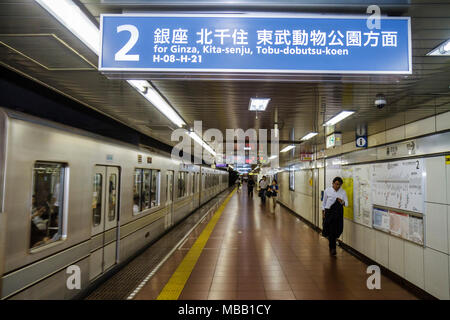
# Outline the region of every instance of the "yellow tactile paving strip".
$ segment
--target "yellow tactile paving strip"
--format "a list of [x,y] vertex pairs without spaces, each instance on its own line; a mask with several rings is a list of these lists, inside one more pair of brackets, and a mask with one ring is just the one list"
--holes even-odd
[[236,191],[236,189],[231,192],[231,193],[226,199],[216,212],[184,258],[159,295],[158,294],[157,300],[177,300],[183,290],[185,285],[201,254],[214,228],[221,216],[227,204]]

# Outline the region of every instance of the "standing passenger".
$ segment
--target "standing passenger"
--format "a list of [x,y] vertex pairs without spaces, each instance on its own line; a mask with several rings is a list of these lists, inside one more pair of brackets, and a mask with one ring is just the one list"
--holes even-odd
[[255,183],[252,177],[249,177],[247,185],[248,191],[248,196],[253,198],[253,191]]
[[263,176],[263,177],[259,182],[260,191],[259,192],[262,202],[262,204],[265,204],[266,196],[266,190],[268,186],[267,179],[266,181],[266,176]]
[[279,187],[276,180],[272,180],[272,184],[268,187],[268,193],[270,193],[271,210],[274,214],[276,207],[277,199]]
[[339,177],[334,177],[332,187],[327,188],[324,193],[322,208],[323,220],[323,236],[328,237],[330,253],[336,256],[336,241],[342,233],[343,229],[343,207],[348,205],[347,193],[341,187],[344,181]]

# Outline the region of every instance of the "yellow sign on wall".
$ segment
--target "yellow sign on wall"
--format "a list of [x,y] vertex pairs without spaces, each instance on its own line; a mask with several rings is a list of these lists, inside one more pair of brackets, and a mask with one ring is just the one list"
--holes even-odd
[[446,164],[449,165],[450,165],[450,155],[446,155],[448,156],[445,156]]
[[349,202],[345,208],[344,206],[344,218],[348,219],[353,220],[353,178],[343,178],[343,183],[342,188],[346,191],[347,197]]

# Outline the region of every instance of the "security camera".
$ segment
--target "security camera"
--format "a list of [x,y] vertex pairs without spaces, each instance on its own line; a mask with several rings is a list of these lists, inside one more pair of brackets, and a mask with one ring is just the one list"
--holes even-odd
[[386,99],[384,95],[382,94],[377,94],[374,102],[375,106],[379,109],[382,109],[386,104]]

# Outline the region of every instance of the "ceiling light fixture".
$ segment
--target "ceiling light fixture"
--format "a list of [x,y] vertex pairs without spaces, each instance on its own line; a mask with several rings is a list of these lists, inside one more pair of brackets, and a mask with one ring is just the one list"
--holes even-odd
[[215,157],[216,156],[216,152],[205,142],[201,139],[201,137],[197,135],[194,131],[187,131],[186,133],[194,140],[198,143],[205,149],[209,152]]
[[249,110],[252,111],[265,111],[269,102],[272,99],[268,98],[251,98],[250,101],[249,106]]
[[142,95],[150,102],[163,114],[171,121],[180,128],[187,124],[183,120],[177,113],[166,101],[156,90],[151,84],[144,80],[127,80],[128,83],[136,89]]
[[438,46],[428,53],[427,52],[427,56],[446,56],[450,55],[450,39],[449,39]]
[[324,124],[322,125],[325,126],[330,126],[334,125],[339,122],[343,120],[356,112],[352,111],[341,111],[340,113],[333,117]]
[[303,141],[309,140],[310,139],[319,134],[316,132],[311,132],[309,133],[302,138],[300,139]]
[[99,30],[95,24],[85,15],[77,5],[70,0],[35,0],[40,5],[52,15],[67,28],[95,53],[99,56],[100,48],[100,35]]
[[272,160],[277,158],[279,156],[275,155],[273,155],[269,157],[268,160]]
[[[68,29],[93,51],[95,54],[99,55],[100,51],[100,34],[99,30],[95,25],[81,10],[75,3],[70,0],[37,0],[35,1],[46,10]],[[182,127],[185,123],[181,117],[176,112],[146,80],[127,80],[127,82],[149,101],[172,122],[179,127]]]
[[291,145],[287,146],[280,151],[280,152],[284,152],[283,153],[288,151],[296,147],[294,146],[296,145]]

